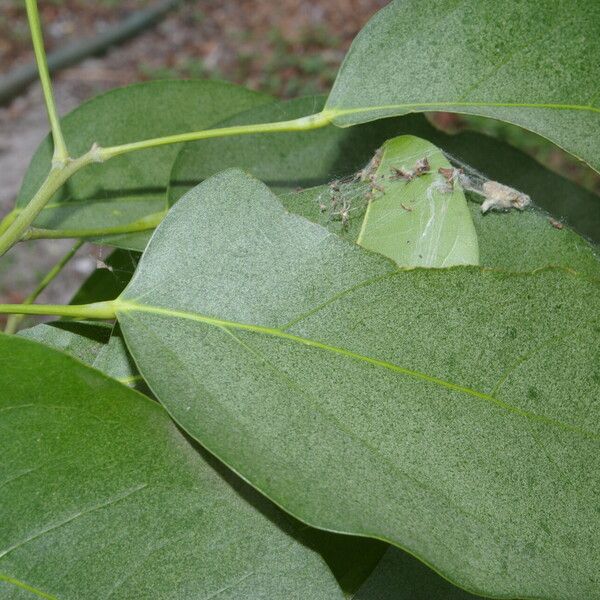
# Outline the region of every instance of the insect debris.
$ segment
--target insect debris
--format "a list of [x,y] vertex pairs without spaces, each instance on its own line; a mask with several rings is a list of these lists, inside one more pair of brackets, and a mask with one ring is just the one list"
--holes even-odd
[[376,191],[383,193],[385,192],[385,188],[377,182],[375,177],[376,176],[372,175],[369,177],[370,193],[373,194],[375,190]]
[[515,208],[522,210],[532,202],[529,196],[510,187],[495,181],[490,180],[483,183],[482,189],[485,199],[481,206],[481,212],[485,213],[490,210],[508,210]]
[[413,208],[404,204],[405,203],[401,203],[401,207],[406,211],[411,212],[413,211]]
[[407,181],[411,181],[426,174],[430,173],[430,164],[428,159],[426,156],[417,160],[413,168],[411,169],[407,169],[403,167],[390,166],[390,170],[392,174],[389,178],[395,180],[402,179]]
[[359,181],[363,182],[368,180],[373,177],[380,166],[383,152],[382,148],[378,148],[375,152],[372,158],[367,165],[356,173],[353,179],[355,181]]
[[430,172],[430,164],[427,157],[424,157],[416,161],[414,169],[415,176],[419,177]]
[[564,224],[561,222],[549,216],[548,220],[552,227],[558,230],[562,230],[564,228]]
[[390,179],[395,180],[402,179],[408,181],[412,181],[415,177],[414,171],[405,169],[401,167],[399,168],[391,166],[390,168],[391,174]]

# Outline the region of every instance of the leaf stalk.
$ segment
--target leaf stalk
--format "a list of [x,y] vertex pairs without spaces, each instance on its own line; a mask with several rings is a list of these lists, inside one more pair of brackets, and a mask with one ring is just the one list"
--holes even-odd
[[0,304],[0,313],[8,314],[29,315],[51,315],[71,318],[88,319],[99,319],[104,320],[116,318],[115,309],[115,301],[104,301],[95,303],[79,305],[54,305],[32,304]]

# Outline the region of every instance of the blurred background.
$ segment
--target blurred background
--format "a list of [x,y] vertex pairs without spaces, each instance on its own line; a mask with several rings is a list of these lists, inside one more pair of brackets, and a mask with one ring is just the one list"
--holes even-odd
[[[230,81],[283,98],[328,92],[333,82],[338,68],[353,38],[372,15],[386,4],[387,0],[192,0],[178,2],[163,0],[40,0],[39,4],[48,52],[69,50],[72,65],[56,70],[53,79],[59,112],[64,115],[83,101],[106,90],[135,82],[169,78],[210,78]],[[23,0],[0,0],[0,217],[11,209],[31,156],[49,129],[39,83],[14,87],[15,76],[32,67],[33,55]],[[474,117],[467,118],[447,113],[436,113],[428,116],[437,126],[450,132],[473,129],[496,135],[532,155],[547,166],[600,195],[600,179],[542,138],[506,124]],[[0,302],[20,302],[73,243],[65,240],[41,241],[17,245],[0,263]],[[102,251],[86,245],[78,253],[59,278],[40,298],[40,302],[63,303],[68,301],[79,284],[103,257]],[[93,55],[85,56],[90,40],[102,46]],[[103,40],[119,35],[124,38],[118,43],[103,44]]]

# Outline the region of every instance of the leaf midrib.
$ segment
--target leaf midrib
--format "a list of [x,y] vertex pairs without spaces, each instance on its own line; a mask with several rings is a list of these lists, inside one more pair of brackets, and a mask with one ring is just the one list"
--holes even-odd
[[144,304],[119,298],[113,303],[118,318],[119,313],[140,312],[195,321],[223,329],[233,329],[257,333],[283,339],[343,356],[350,359],[360,361],[435,385],[470,396],[489,403],[509,412],[530,420],[536,421],[551,427],[555,427],[600,442],[600,436],[593,432],[562,421],[534,413],[520,408],[484,392],[430,375],[426,373],[400,366],[394,363],[363,355],[347,349],[290,333],[282,329],[227,320],[191,312]]
[[326,108],[322,111],[331,119],[342,116],[364,112],[401,109],[428,108],[441,107],[450,108],[454,107],[477,108],[523,108],[557,110],[564,110],[585,111],[595,113],[600,113],[600,107],[590,105],[568,104],[544,103],[495,102],[482,102],[474,101],[470,102],[458,101],[448,101],[418,102],[414,101],[412,102],[382,105],[376,105],[347,108]]

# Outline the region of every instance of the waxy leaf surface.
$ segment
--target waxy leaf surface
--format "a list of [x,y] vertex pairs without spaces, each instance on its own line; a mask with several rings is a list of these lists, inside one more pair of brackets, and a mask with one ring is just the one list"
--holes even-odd
[[61,353],[25,339],[0,335],[0,430],[0,449],[2,454],[0,504],[0,595],[4,598],[42,597],[51,600],[141,598],[281,598],[308,597],[326,600],[345,597],[322,557],[303,538],[305,528],[287,517],[186,439],[158,404]]
[[600,283],[561,269],[544,269],[528,276],[473,268],[400,270],[389,260],[348,243],[323,228],[286,211],[266,186],[242,172],[229,171],[204,182],[179,201],[155,233],[131,282],[114,306],[128,346],[148,386],[180,425],[276,503],[309,524],[326,529],[381,538],[406,549],[465,589],[495,597],[600,598],[597,565],[600,535],[597,506],[600,459],[599,407],[600,385]]

